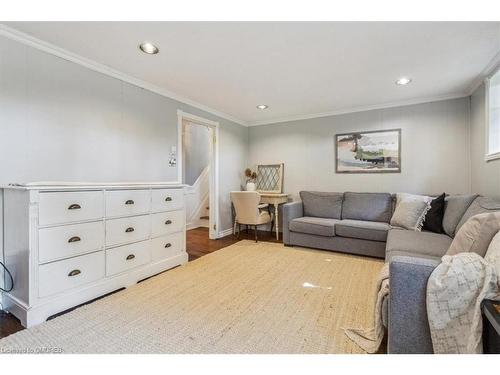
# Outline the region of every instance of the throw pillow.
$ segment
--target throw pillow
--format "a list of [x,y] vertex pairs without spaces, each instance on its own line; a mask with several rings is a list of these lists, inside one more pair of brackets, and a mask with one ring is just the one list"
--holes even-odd
[[390,222],[391,226],[400,227],[411,230],[420,231],[422,227],[425,216],[431,205],[432,198],[426,196],[398,193],[396,200],[396,207]]
[[423,229],[436,233],[444,233],[443,226],[443,222],[445,203],[445,192],[439,196],[431,201],[431,207],[428,211],[426,215],[424,220]]
[[500,232],[497,232],[491,241],[489,245],[485,256],[485,260],[491,264],[492,264],[495,269],[496,269],[497,275],[500,275]]
[[493,238],[500,229],[500,212],[495,212],[493,213],[485,213],[476,215],[472,217],[460,228],[455,237],[446,254],[447,255],[455,255],[464,252],[474,252],[483,257],[484,257],[489,246]]
[[443,228],[446,234],[453,238],[457,231],[457,226],[463,216],[473,201],[477,198],[477,193],[472,195],[455,195],[449,196],[445,198],[445,211],[443,219]]

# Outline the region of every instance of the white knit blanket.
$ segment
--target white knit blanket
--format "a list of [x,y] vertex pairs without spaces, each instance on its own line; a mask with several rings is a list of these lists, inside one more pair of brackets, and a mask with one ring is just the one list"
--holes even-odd
[[[441,264],[432,272],[427,285],[427,310],[434,352],[438,354],[457,353],[482,353],[482,330],[481,303],[483,299],[500,299],[498,275],[492,262],[485,259],[475,253],[462,253],[452,256],[443,256]],[[488,254],[489,257],[496,257],[500,254]]]
[[[500,300],[500,272],[497,271],[500,265],[500,250],[495,250],[487,254],[486,260],[474,253],[463,253],[452,256],[443,256],[441,264],[432,272],[427,285],[427,310],[434,352],[438,354],[451,353],[482,353],[482,334],[481,301],[485,299]],[[370,328],[344,328],[345,334],[366,352],[373,353],[377,352],[384,337],[384,328],[382,322],[382,302],[389,292],[389,264],[386,263],[380,273],[375,293],[374,325]]]

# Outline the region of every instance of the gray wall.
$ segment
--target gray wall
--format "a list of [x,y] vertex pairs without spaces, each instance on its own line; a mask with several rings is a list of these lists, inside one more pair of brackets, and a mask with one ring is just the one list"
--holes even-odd
[[471,129],[470,133],[471,143],[471,179],[472,191],[484,195],[500,198],[500,159],[488,161],[485,161],[486,147],[486,131],[485,98],[485,87],[483,83],[471,96]]
[[184,184],[193,185],[205,168],[209,165],[210,149],[210,136],[211,132],[210,128],[202,125],[194,124],[188,121],[184,121],[183,126],[183,152]]
[[[190,106],[134,86],[0,36],[0,183],[46,180],[85,181],[165,181],[177,179],[177,168],[168,167],[168,155],[171,147],[177,143],[177,109],[220,122],[219,150],[220,154],[220,214],[222,230],[231,228],[229,192],[240,188],[242,172],[248,164],[285,162],[285,190],[297,198],[298,191],[305,189],[339,191],[402,191],[420,193],[463,193],[471,190],[490,195],[498,195],[500,187],[500,161],[484,163],[484,97],[480,89],[469,98],[348,114],[258,127],[247,128]],[[356,175],[334,174],[334,133],[402,127],[402,174]],[[471,131],[469,144],[469,107],[471,118]]]
[[176,101],[137,87],[0,36],[0,184],[45,180],[117,182],[136,181],[177,181],[177,167],[168,167],[168,160],[171,146],[177,145],[177,109],[220,122],[220,194],[220,205],[221,229],[231,229],[229,191],[240,188],[242,171],[245,167],[248,144],[248,132],[247,128]]
[[[297,199],[299,190],[340,191],[363,191],[429,193],[464,193],[469,191],[468,119],[469,115],[469,98],[459,99],[348,114],[262,126],[251,127],[249,131],[249,165],[284,162],[284,190]],[[397,174],[335,174],[334,134],[355,131],[389,129],[402,128],[402,172]]]

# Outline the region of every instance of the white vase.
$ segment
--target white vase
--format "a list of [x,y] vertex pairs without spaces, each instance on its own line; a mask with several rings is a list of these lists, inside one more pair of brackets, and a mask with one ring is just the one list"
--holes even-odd
[[256,190],[256,186],[254,182],[247,182],[246,186],[246,190],[249,191],[254,191]]

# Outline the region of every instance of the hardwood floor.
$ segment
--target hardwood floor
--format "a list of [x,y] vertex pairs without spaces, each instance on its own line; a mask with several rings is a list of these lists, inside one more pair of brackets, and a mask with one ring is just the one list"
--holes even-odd
[[0,338],[2,338],[21,330],[24,329],[20,323],[19,320],[9,313],[7,313],[2,310],[0,310]]
[[[186,246],[190,261],[233,244],[244,239],[254,240],[254,231],[249,229],[248,234],[243,228],[239,240],[237,236],[231,235],[215,240],[209,240],[209,232],[208,228],[198,228],[187,231],[187,241]],[[259,241],[278,242],[276,239],[274,234],[267,231],[258,231],[258,237]],[[280,238],[280,242],[282,242]]]
[[[253,230],[246,231],[242,231],[239,239],[235,236],[231,235],[217,240],[210,240],[208,228],[198,228],[187,231],[187,237],[186,246],[189,257],[189,262],[203,256],[231,245],[243,239],[254,240],[254,234]],[[10,314],[0,310],[0,338],[5,337],[18,331],[24,329],[17,318]],[[263,241],[278,242],[273,234],[269,232],[259,231],[258,232],[259,241]],[[61,315],[61,313],[56,315]]]

